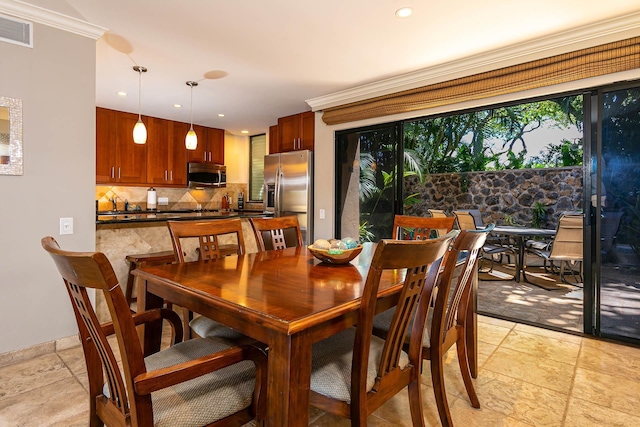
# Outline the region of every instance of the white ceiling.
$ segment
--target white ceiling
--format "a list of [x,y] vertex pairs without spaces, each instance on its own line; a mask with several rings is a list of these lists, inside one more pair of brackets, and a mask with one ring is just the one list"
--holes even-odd
[[[639,0],[449,0],[440,2],[413,0],[53,0],[29,0],[28,3],[109,29],[96,43],[97,72],[96,105],[136,113],[138,108],[138,74],[131,68],[137,64],[149,68],[142,78],[142,114],[189,122],[190,92],[186,80],[197,80],[200,84],[193,91],[193,119],[195,123],[224,129],[239,135],[242,129],[254,134],[265,132],[280,117],[311,109],[305,101],[408,73],[440,66],[469,57],[528,42],[595,23],[640,12]],[[412,6],[414,13],[409,19],[398,19],[393,13],[402,6]],[[118,96],[117,91],[126,91],[127,97]],[[183,105],[179,110],[173,107],[176,102]]]

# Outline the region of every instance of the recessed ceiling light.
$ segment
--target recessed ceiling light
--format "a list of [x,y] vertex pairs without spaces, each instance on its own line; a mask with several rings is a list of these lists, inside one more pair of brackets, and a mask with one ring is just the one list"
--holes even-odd
[[395,15],[399,18],[406,18],[412,15],[413,10],[409,7],[405,7],[398,9],[395,13]]
[[249,132],[248,130],[242,130],[241,133],[246,134],[250,133]]
[[180,104],[173,104],[173,107],[176,108],[180,108],[183,106]]
[[225,114],[220,113],[219,115],[218,113],[218,117],[225,117]]
[[123,96],[121,97],[127,96],[127,93],[123,91],[121,91],[117,92],[118,97],[119,96]]

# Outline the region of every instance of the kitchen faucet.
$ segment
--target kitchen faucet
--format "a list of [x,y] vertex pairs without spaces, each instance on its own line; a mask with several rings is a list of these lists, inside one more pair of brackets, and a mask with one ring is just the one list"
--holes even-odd
[[112,209],[113,211],[117,211],[117,196],[115,196],[110,200],[112,203]]

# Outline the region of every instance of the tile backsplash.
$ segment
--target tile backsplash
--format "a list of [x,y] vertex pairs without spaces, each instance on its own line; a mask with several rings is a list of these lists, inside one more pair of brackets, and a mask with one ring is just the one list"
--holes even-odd
[[[220,210],[222,195],[227,194],[231,199],[231,209],[237,209],[238,194],[243,191],[245,195],[245,209],[262,209],[262,203],[246,203],[247,192],[247,184],[227,184],[227,188],[209,188],[203,189],[154,187],[157,193],[157,199],[168,197],[168,205],[164,206],[158,203],[157,210],[182,209],[195,209],[199,203],[204,210]],[[146,210],[147,200],[147,190],[151,187],[107,186],[96,186],[96,200],[100,211],[112,210],[112,204],[110,200],[117,195],[118,210],[123,210],[125,201],[129,201],[129,209],[135,209],[138,205],[142,210]]]

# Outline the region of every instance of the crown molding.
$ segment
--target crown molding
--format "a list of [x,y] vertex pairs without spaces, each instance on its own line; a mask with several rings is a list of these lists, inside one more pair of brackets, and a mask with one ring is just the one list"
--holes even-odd
[[474,55],[390,78],[306,100],[307,104],[315,111],[385,95],[471,75],[573,51],[640,35],[640,12],[634,13],[565,31],[555,34]]
[[82,36],[96,40],[102,36],[107,30],[107,29],[76,18],[75,18],[17,0],[0,0],[0,12],[12,16],[29,21],[35,22]]

